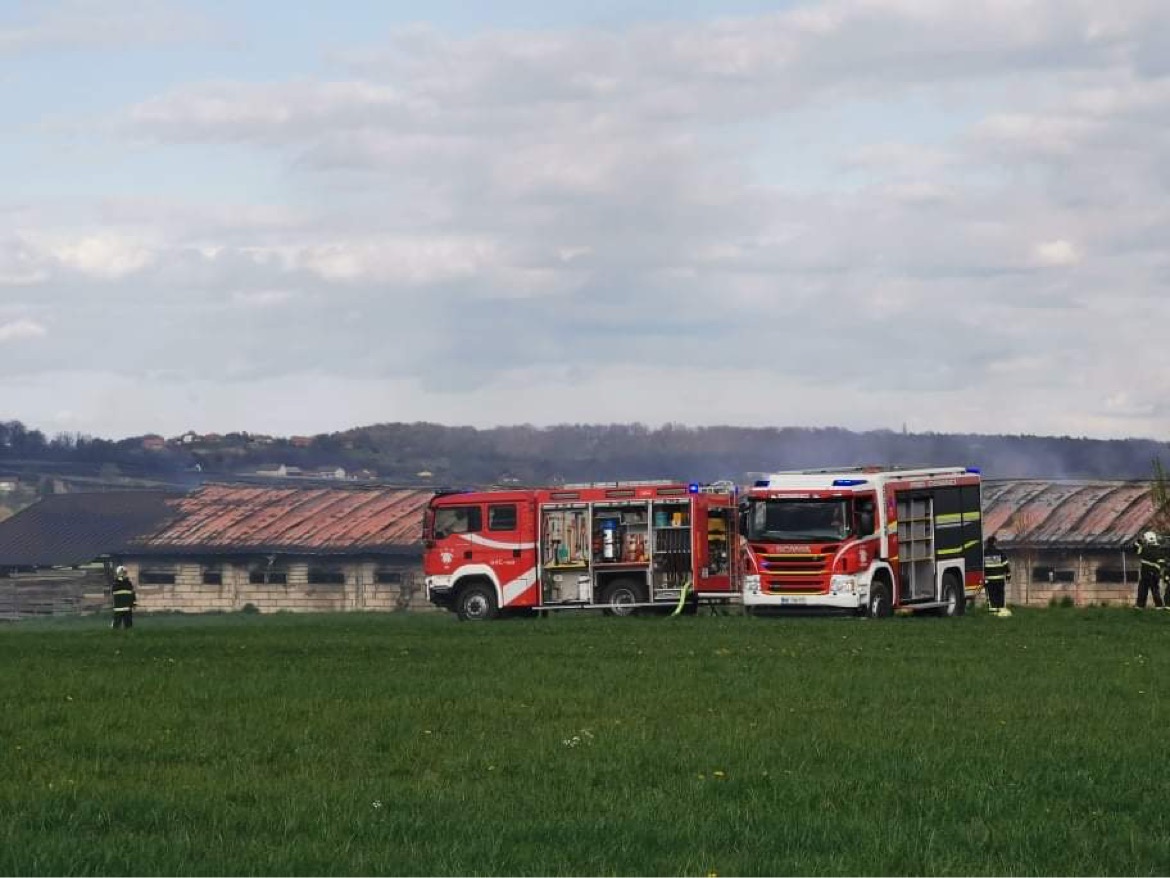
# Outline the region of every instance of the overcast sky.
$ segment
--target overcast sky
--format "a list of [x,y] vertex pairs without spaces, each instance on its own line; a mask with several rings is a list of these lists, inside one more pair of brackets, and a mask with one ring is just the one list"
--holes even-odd
[[117,438],[149,432],[322,433],[381,422],[422,420],[470,425],[638,422],[1158,438],[1170,438],[1170,6],[1165,0],[832,0],[823,3],[746,0],[431,0],[427,3],[92,0],[0,3],[0,416],[43,430]]

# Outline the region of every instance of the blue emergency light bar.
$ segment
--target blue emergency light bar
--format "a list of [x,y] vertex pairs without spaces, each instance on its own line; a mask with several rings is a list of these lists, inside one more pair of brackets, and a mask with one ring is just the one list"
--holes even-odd
[[981,474],[981,467],[967,467],[966,470],[967,473],[977,474]]
[[831,483],[835,487],[851,487],[866,484],[868,480],[862,479],[851,479],[843,478],[841,479],[836,479]]
[[700,485],[696,482],[691,482],[688,486],[688,493],[695,494],[699,493]]

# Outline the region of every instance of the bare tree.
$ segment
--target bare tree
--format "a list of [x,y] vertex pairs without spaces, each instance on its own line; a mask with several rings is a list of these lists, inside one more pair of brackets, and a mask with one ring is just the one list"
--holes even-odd
[[1151,500],[1153,512],[1150,525],[1158,532],[1164,534],[1170,531],[1170,487],[1167,482],[1167,476],[1159,458],[1154,458],[1152,462],[1153,474],[1153,480],[1151,484]]

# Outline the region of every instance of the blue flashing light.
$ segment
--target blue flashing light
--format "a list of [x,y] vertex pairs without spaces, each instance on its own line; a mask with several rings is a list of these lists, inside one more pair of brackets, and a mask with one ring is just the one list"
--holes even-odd
[[852,487],[868,483],[866,479],[849,479],[843,478],[841,479],[835,479],[832,484],[835,487]]
[[769,480],[765,479],[761,479],[754,482],[754,487],[761,488],[765,488],[769,486]]
[[700,486],[697,482],[692,482],[688,484],[688,492],[692,494],[698,494]]
[[981,474],[981,467],[967,467],[966,470],[967,473],[977,474]]

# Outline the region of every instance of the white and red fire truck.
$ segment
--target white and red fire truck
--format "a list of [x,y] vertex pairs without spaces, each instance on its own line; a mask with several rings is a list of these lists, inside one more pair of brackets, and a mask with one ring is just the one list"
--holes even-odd
[[959,468],[888,469],[864,467],[835,470],[804,470],[767,475],[744,492],[739,531],[743,563],[743,602],[746,613],[768,608],[831,608],[856,611],[877,617],[890,615],[896,610],[928,610],[952,616],[962,614],[983,583],[983,569],[980,476],[978,470]]
[[548,488],[439,493],[430,502],[424,521],[424,570],[428,600],[469,620],[488,620],[503,612],[528,612],[573,608],[601,608],[620,616],[639,611],[738,599],[739,584],[732,574],[732,553],[738,516],[734,488],[671,482],[616,482]]

